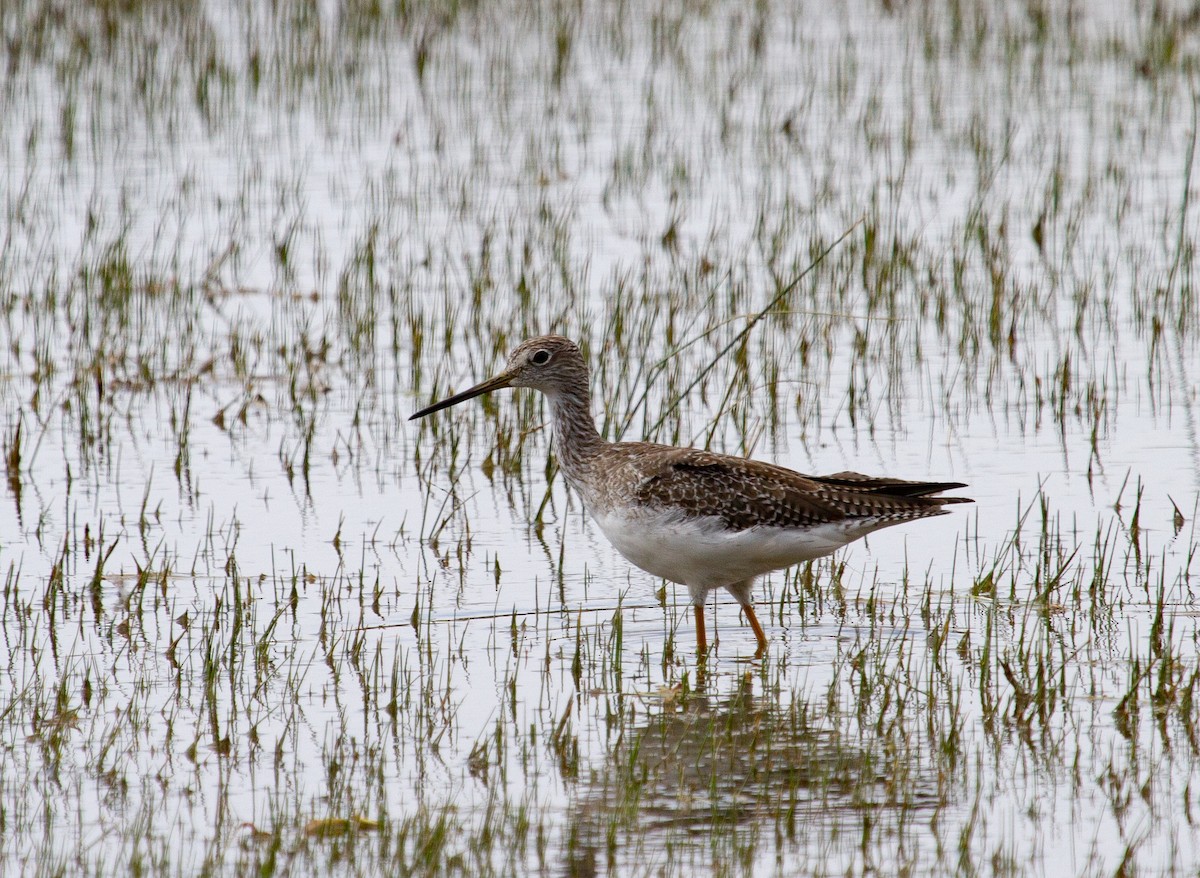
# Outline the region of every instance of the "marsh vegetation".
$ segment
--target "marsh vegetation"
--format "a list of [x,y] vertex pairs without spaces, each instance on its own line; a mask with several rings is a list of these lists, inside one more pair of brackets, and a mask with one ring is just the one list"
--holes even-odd
[[[177,874],[451,875],[1192,874],[1200,861],[1197,552],[1200,547],[1200,307],[1194,294],[1200,20],[1189,3],[617,3],[200,3],[11,1],[1,5],[0,441],[6,474],[0,516],[0,873],[44,875]],[[557,475],[538,395],[513,392],[410,425],[409,412],[491,373],[517,340],[550,330],[579,339],[592,363],[598,422],[608,437],[700,445],[819,473],[843,470],[970,482],[970,511],[880,533],[832,558],[768,578],[758,597],[772,647],[760,662],[732,604],[715,607],[720,645],[699,676],[684,594],[639,573],[612,551]]]

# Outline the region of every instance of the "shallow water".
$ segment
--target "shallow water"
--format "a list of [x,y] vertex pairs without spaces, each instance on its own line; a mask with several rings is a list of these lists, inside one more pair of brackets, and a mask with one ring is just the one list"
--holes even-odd
[[[1196,25],[1186,8],[1051,10],[1029,5],[620,7],[303,5],[284,11],[215,3],[184,11],[134,3],[67,13],[33,0],[0,9],[8,52],[3,84],[3,423],[7,501],[0,504],[4,662],[0,695],[0,858],[5,872],[233,872],[548,874],[1181,873],[1195,866],[1197,609],[1192,589],[1200,485],[1192,159],[1196,141]],[[685,596],[624,563],[554,473],[540,400],[516,391],[410,424],[410,411],[490,374],[520,338],[551,330],[582,340],[592,365],[596,412],[608,437],[706,445],[816,473],[843,470],[968,482],[969,510],[873,535],[828,560],[763,580],[758,602],[773,645],[761,662],[728,600],[714,609],[720,647],[701,673]],[[358,817],[370,824],[345,837],[317,821]],[[797,287],[758,322],[751,319],[811,265]]]

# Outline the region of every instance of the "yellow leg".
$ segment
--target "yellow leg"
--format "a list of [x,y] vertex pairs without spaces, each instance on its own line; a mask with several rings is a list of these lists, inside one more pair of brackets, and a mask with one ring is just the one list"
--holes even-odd
[[755,655],[756,659],[760,657],[765,653],[768,641],[764,631],[757,618],[752,605],[747,604],[743,606],[743,610],[750,625],[757,639],[758,645]]
[[705,630],[704,611],[702,605],[694,605],[694,612],[696,625],[698,649],[700,657],[703,658],[707,655],[708,648]]

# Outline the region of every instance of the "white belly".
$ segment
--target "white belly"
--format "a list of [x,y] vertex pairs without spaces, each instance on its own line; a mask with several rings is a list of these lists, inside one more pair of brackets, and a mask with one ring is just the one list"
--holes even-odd
[[656,511],[609,511],[592,517],[610,542],[629,561],[653,575],[691,587],[694,596],[715,588],[732,585],[765,573],[829,554],[865,532],[857,527],[853,532],[843,524],[826,524],[808,529],[760,527],[737,531],[726,530],[718,518],[695,519]]

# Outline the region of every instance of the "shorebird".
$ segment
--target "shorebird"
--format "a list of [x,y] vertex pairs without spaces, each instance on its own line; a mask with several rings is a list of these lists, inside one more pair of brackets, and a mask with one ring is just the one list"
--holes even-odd
[[764,653],[768,639],[753,609],[752,588],[757,576],[833,553],[842,546],[884,527],[947,513],[947,504],[972,502],[969,498],[935,496],[967,485],[955,482],[926,482],[871,477],[852,472],[813,477],[764,462],[695,449],[642,442],[608,442],[597,432],[590,407],[589,371],[578,346],[566,337],[547,335],[524,340],[511,354],[504,369],[493,377],[411,414],[411,421],[497,389],[520,386],[540,391],[548,399],[559,463],[569,485],[579,494],[590,516],[621,555],[645,572],[688,587],[693,606],[700,657],[708,653],[703,606],[709,593],[723,587],[737,599],[757,640],[756,658]]

